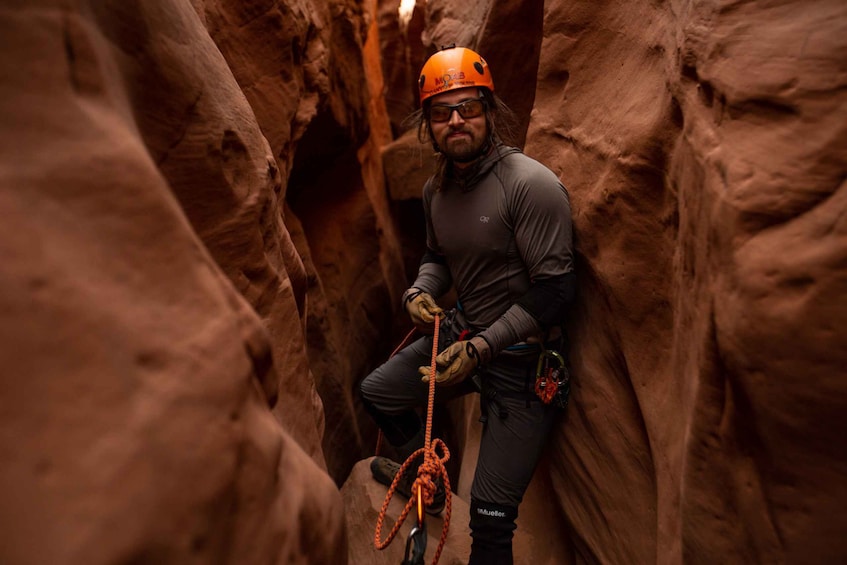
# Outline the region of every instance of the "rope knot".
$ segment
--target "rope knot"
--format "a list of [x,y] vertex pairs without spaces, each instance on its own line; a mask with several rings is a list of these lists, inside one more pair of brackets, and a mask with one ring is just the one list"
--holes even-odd
[[[398,532],[416,501],[414,494],[420,489],[423,506],[430,506],[438,489],[433,477],[441,477],[445,488],[445,511],[441,538],[433,556],[432,565],[437,565],[447,536],[451,512],[451,493],[449,477],[445,465],[451,455],[444,442],[440,439],[431,437],[432,427],[432,415],[434,407],[436,362],[439,327],[439,315],[435,314],[434,326],[433,345],[432,350],[426,425],[425,442],[424,447],[416,451],[403,463],[387,493],[378,517],[374,537],[374,546],[381,550],[388,546]],[[390,502],[400,478],[422,451],[423,460],[418,469],[418,474],[413,484],[413,493],[385,540],[381,540],[383,522]],[[423,512],[419,509],[421,517]]]
[[431,506],[434,501],[434,497],[437,490],[437,485],[428,474],[419,474],[414,483],[414,488],[412,492],[417,492],[418,487],[422,489],[422,493],[423,501],[426,506]]

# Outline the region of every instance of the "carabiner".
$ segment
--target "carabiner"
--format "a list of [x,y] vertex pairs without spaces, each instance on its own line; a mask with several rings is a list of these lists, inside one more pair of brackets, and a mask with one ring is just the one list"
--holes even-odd
[[427,542],[426,529],[426,523],[420,525],[412,528],[406,543],[405,554],[405,558],[400,565],[425,565],[424,556],[426,549]]
[[554,350],[550,350],[544,349],[539,355],[536,372],[536,379],[543,378],[546,376],[544,374],[547,369],[551,368],[550,361],[553,360],[557,363],[558,368],[565,368],[565,363],[564,359],[560,353]]
[[544,404],[554,404],[561,408],[566,407],[569,390],[569,377],[563,356],[558,351],[543,349],[539,356],[536,372],[535,392]]

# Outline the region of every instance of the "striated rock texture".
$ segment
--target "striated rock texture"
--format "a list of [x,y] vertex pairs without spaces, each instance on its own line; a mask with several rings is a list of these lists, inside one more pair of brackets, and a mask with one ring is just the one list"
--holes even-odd
[[[570,189],[575,218],[580,290],[570,325],[575,383],[572,406],[560,424],[523,505],[516,541],[516,559],[522,563],[674,563],[737,562],[814,563],[843,561],[847,522],[836,509],[847,502],[847,451],[839,435],[844,427],[847,302],[847,226],[844,222],[847,143],[847,7],[839,1],[787,2],[545,2],[542,27],[511,17],[509,3],[466,3],[432,0],[426,6],[425,46],[459,43],[478,48],[490,63],[497,86],[523,84],[522,96],[532,101],[525,151],[550,166]],[[452,408],[459,430],[452,446],[460,455],[459,494],[468,493],[477,427],[470,400]],[[407,199],[414,191],[408,170],[388,180],[394,197]],[[545,543],[527,537],[546,530],[547,538],[566,542],[546,557],[527,553]],[[400,171],[405,144],[398,142],[386,153],[386,171]],[[509,58],[520,47],[528,50],[523,61]],[[529,46],[540,37],[536,60]],[[537,77],[525,78],[527,69],[537,69]]]
[[[840,0],[581,1],[477,2],[419,0],[408,24],[399,26],[398,0],[204,0],[33,2],[9,0],[0,7],[0,265],[0,364],[1,562],[13,564],[172,563],[395,563],[405,539],[379,554],[370,543],[383,488],[369,480],[366,461],[377,438],[355,395],[357,381],[387,356],[409,328],[397,304],[423,246],[419,194],[431,160],[431,148],[402,133],[401,121],[418,103],[408,80],[437,46],[455,43],[476,47],[490,62],[499,93],[518,114],[517,139],[529,154],[550,166],[570,189],[576,229],[580,291],[570,324],[575,381],[572,406],[562,418],[521,508],[515,550],[517,564],[618,563],[823,563],[843,561],[847,478],[845,357],[847,353],[847,188],[847,6]],[[439,410],[436,427],[451,449],[450,469],[456,493],[452,531],[441,563],[463,563],[468,550],[466,505],[480,431],[478,400],[466,397]],[[431,520],[430,551],[440,522]]]
[[[833,562],[847,553],[835,507],[847,500],[847,455],[838,430],[843,428],[847,270],[847,226],[844,222],[847,143],[847,61],[847,7],[839,1],[807,2],[712,2],[628,3],[547,3],[536,103],[526,149],[549,163],[571,187],[582,261],[580,304],[574,320],[574,351],[579,381],[574,406],[553,450],[553,482],[573,530],[576,553],[582,559],[609,562]],[[602,531],[614,532],[615,544]]]
[[[326,415],[316,421],[300,417],[301,410],[274,409],[285,426],[325,429],[321,443],[330,475],[340,484],[355,462],[374,445],[373,439],[364,446],[353,397],[354,383],[363,377],[375,352],[385,355],[378,330],[394,323],[394,307],[403,289],[403,266],[384,189],[380,150],[392,137],[382,98],[369,94],[382,92],[375,3],[345,1],[323,2],[240,2],[208,0],[201,12],[211,33],[248,100],[279,164],[281,184],[277,189],[277,198],[287,198],[283,210],[268,210],[266,233],[281,240],[280,250],[295,291],[296,312],[270,287],[265,299],[277,310],[268,323],[277,329],[273,341],[294,364],[285,367],[292,380],[281,383],[298,400],[297,390],[312,383],[311,372]],[[304,335],[292,330],[298,323],[290,314],[298,312]],[[267,244],[255,250],[267,254]],[[307,357],[302,356],[305,337]]]
[[[391,293],[400,292],[402,267],[388,220],[379,149],[391,136],[360,74],[378,66],[375,39],[366,47],[376,7],[353,2],[165,2],[7,2],[0,10],[0,114],[5,125],[0,140],[0,232],[3,389],[0,404],[2,563],[344,563],[347,555],[343,502],[334,480],[363,455],[350,394],[368,351],[380,347],[367,330],[375,320],[393,319]],[[321,223],[301,223],[294,213],[314,213],[292,196],[313,189],[335,205],[336,240],[321,240]],[[306,340],[322,324],[332,329],[324,341],[345,363],[320,363],[327,353]],[[307,177],[319,170],[333,171],[341,186],[296,185],[293,170]],[[351,240],[363,246],[340,270],[331,255],[347,249]],[[355,201],[361,224],[347,227],[338,215]],[[321,295],[322,276],[335,270],[331,291]],[[333,301],[356,289],[344,310]],[[325,437],[341,448],[324,450]]]

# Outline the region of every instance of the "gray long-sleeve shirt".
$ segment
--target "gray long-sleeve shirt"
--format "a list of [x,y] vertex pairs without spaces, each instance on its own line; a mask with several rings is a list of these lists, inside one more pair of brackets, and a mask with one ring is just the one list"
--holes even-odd
[[441,191],[435,192],[431,178],[424,186],[423,199],[427,233],[427,246],[431,254],[443,256],[446,267],[437,263],[423,263],[414,285],[438,298],[454,284],[467,321],[473,328],[483,330],[481,334],[492,346],[494,354],[509,346],[541,333],[540,325],[530,314],[515,304],[516,300],[529,290],[532,281],[566,274],[573,271],[572,225],[568,192],[552,171],[515,148],[499,145],[465,178],[448,176]]

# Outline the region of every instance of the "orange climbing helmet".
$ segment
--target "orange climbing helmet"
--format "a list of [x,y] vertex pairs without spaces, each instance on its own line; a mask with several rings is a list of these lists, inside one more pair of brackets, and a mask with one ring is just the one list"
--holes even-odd
[[487,63],[479,54],[470,49],[451,45],[432,55],[426,62],[421,71],[418,84],[419,88],[421,105],[430,97],[450,90],[469,87],[484,87],[493,92],[494,88],[493,80]]

